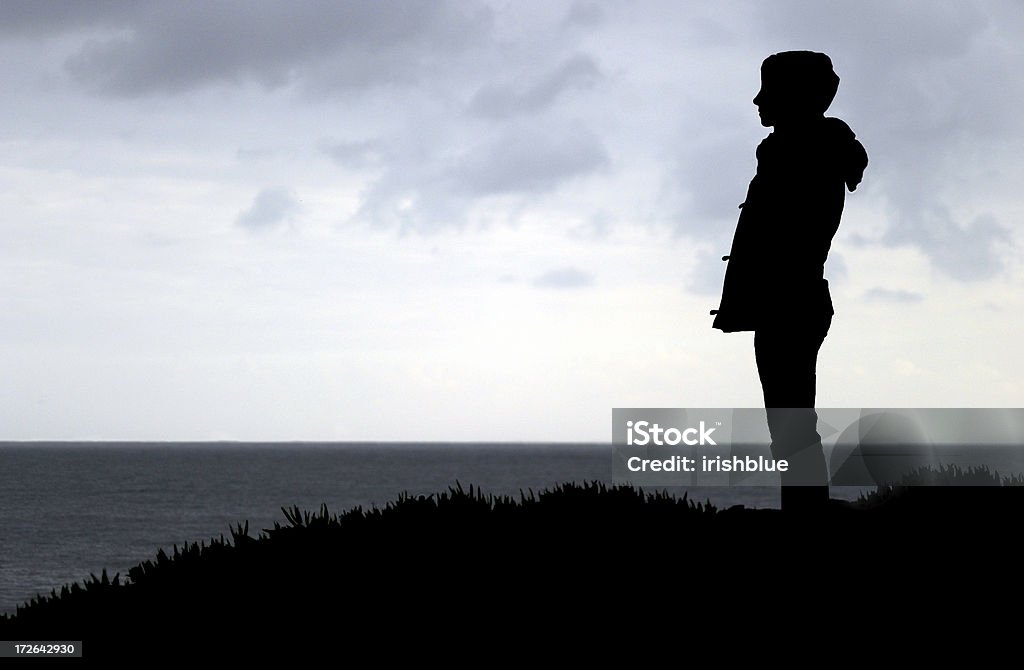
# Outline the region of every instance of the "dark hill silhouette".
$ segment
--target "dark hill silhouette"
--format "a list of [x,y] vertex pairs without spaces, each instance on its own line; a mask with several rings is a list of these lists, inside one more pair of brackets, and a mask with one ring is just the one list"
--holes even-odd
[[906,595],[912,586],[985,566],[988,572],[1013,559],[1001,546],[1024,510],[1024,487],[975,485],[999,480],[986,471],[916,473],[963,486],[889,487],[851,504],[835,500],[813,517],[770,509],[720,508],[661,493],[598,484],[567,484],[516,500],[458,487],[434,496],[404,497],[379,509],[355,509],[339,514],[285,509],[286,521],[252,538],[245,524],[231,530],[231,537],[177,547],[129,570],[130,583],[104,575],[27,603],[13,616],[0,617],[0,639],[81,639],[88,658],[151,657],[157,648],[161,658],[264,658],[273,654],[309,656],[324,644],[347,658],[360,651],[414,656],[427,649],[457,651],[482,640],[501,646],[529,647],[553,636],[564,642],[576,626],[608,626],[615,621],[643,621],[687,608],[707,613],[740,610],[747,621],[774,617],[776,603],[827,598],[848,607]]

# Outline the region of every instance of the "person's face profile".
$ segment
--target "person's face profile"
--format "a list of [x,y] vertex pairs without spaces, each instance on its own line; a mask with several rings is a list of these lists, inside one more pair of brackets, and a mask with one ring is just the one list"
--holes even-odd
[[769,82],[762,78],[762,83],[760,89],[754,98],[753,103],[757,106],[761,124],[766,127],[770,127],[775,125],[778,119],[779,111],[778,96],[775,92],[775,88]]
[[753,103],[757,106],[761,124],[766,127],[773,127],[781,123],[792,125],[800,122],[810,116],[810,107],[805,97],[801,96],[791,83],[780,79],[776,76],[766,76],[762,74],[760,90],[753,99]]
[[770,94],[766,92],[763,82],[761,88],[752,101],[758,107],[758,114],[762,125],[766,127],[774,126],[774,117]]

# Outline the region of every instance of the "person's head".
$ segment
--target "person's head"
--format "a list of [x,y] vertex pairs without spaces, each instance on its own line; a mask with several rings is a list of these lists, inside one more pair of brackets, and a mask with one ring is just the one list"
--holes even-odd
[[822,117],[830,105],[838,89],[839,79],[833,69],[831,60],[826,54],[808,51],[789,51],[775,54],[765,59],[761,67],[761,88],[753,100],[758,109],[763,126],[792,125]]

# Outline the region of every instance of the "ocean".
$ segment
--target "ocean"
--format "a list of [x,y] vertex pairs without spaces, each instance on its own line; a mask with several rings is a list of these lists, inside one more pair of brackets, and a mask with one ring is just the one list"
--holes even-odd
[[[9,612],[33,596],[106,570],[111,577],[171,546],[228,535],[231,526],[248,520],[251,536],[284,520],[281,508],[295,506],[316,511],[324,503],[332,511],[386,504],[403,492],[419,495],[444,491],[458,483],[480,487],[486,492],[515,495],[569,481],[612,481],[612,452],[609,444],[254,443],[0,443],[0,611]],[[695,487],[689,497],[721,506],[778,507],[778,489],[773,487]],[[854,498],[861,489],[833,489],[833,497]]]
[[[519,495],[520,491],[543,489],[564,481],[611,481],[611,451],[609,445],[575,444],[262,443],[0,443],[0,611],[11,612],[30,597],[107,570],[111,577],[155,555],[158,549],[230,534],[229,527],[248,520],[251,534],[285,520],[280,508],[295,505],[315,511],[324,502],[332,511],[386,504],[401,493],[428,494],[447,490],[458,483],[477,486],[489,493]],[[778,506],[778,494],[774,490],[738,489],[705,492],[719,503]]]

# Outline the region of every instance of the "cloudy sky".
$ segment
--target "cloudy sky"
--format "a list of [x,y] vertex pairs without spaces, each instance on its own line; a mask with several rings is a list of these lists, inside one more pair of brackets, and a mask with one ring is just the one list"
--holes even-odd
[[802,2],[550,1],[271,2],[7,1],[0,4],[0,286],[0,439],[609,440],[612,407],[741,407],[761,404],[750,333],[724,335],[710,327],[736,217],[754,167],[754,148],[765,135],[752,105],[763,57],[780,50],[807,49],[829,53],[843,82],[830,113],[849,122],[872,159],[861,187],[850,196],[827,269],[838,314],[819,358],[818,405],[825,407],[1024,407],[1022,199],[1024,140],[1024,6],[1017,2]]

